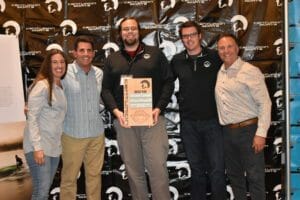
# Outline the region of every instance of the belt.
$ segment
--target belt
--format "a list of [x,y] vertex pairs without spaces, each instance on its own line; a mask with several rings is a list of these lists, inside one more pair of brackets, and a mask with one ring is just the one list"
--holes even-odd
[[233,129],[238,128],[245,127],[253,124],[257,124],[258,120],[257,116],[256,118],[249,119],[238,123],[225,125],[225,127]]

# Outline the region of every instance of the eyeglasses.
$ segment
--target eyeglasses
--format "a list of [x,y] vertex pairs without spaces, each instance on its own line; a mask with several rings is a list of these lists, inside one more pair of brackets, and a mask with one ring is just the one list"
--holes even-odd
[[198,34],[198,32],[192,32],[194,33],[187,34],[180,36],[183,38],[181,39],[195,38]]
[[131,30],[132,31],[137,31],[138,29],[138,27],[134,26],[130,26],[132,27],[123,27],[122,30],[123,31],[127,32]]

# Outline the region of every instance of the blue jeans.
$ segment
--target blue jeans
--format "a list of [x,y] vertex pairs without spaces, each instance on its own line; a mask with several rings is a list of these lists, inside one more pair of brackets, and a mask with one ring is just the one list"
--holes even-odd
[[[203,200],[207,199],[207,186],[210,182],[211,194],[212,194],[211,199],[214,200],[222,200],[226,199],[226,193],[225,172],[223,151],[223,135],[221,126],[219,124],[217,119],[207,120],[197,120],[199,121],[185,120],[183,119],[181,122],[181,136],[183,141],[184,147],[186,153],[187,159],[191,168],[191,200]],[[209,183],[207,180],[207,174],[209,179]]]
[[49,191],[56,172],[59,162],[59,157],[55,157],[45,156],[45,162],[43,165],[39,165],[35,162],[33,152],[30,152],[25,154],[26,160],[29,167],[30,173],[32,178],[32,182],[33,188],[31,200],[48,200]]

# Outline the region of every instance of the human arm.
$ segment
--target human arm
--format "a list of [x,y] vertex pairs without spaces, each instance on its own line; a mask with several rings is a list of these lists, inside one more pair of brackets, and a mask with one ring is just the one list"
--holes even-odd
[[41,137],[40,128],[41,126],[39,120],[40,117],[44,107],[48,106],[48,87],[46,82],[44,81],[38,81],[35,85],[30,92],[28,100],[27,120],[29,132],[29,139],[34,150],[34,158],[36,163],[39,164],[43,164],[44,162],[44,153],[41,144]]
[[255,102],[258,109],[258,127],[256,131],[252,146],[254,149],[256,153],[257,153],[263,150],[265,145],[265,137],[266,139],[268,129],[270,125],[271,119],[271,102],[265,82],[264,76],[263,75],[258,68],[254,68],[250,71],[252,75],[252,76],[248,81],[248,85],[251,95]]

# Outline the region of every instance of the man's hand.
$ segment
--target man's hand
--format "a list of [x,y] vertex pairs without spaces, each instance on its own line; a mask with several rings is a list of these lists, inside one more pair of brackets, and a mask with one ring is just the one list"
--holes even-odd
[[40,151],[34,151],[34,158],[35,162],[39,165],[43,165],[45,162],[45,158],[43,150],[38,150]]
[[255,153],[258,153],[264,149],[265,145],[265,138],[260,136],[255,135],[253,141],[252,148],[254,149]]
[[152,113],[153,121],[153,125],[156,125],[158,121],[159,115],[161,111],[159,108],[154,108],[156,109],[153,109]]
[[116,107],[113,111],[114,114],[118,120],[121,126],[125,128],[129,128],[131,127],[125,124],[125,120],[124,113],[118,109]]

